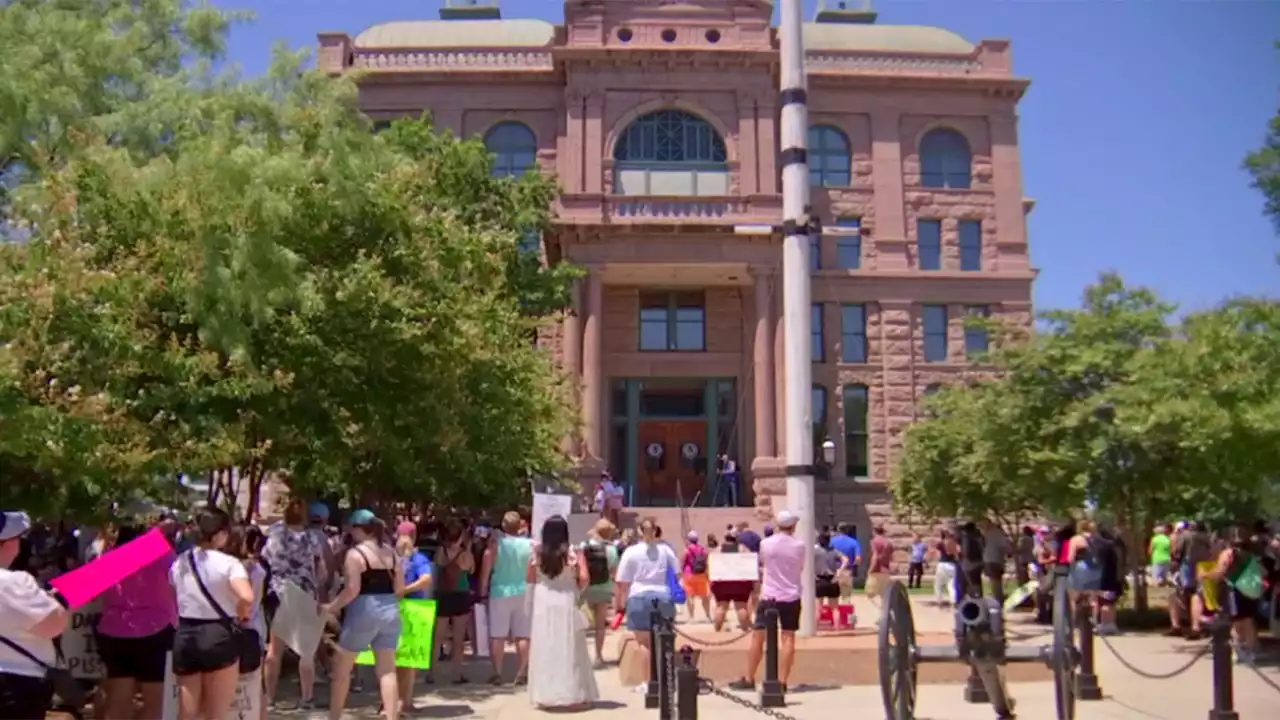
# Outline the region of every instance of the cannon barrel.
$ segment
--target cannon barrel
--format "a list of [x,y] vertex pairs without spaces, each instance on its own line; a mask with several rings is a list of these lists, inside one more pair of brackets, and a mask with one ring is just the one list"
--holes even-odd
[[965,627],[973,629],[988,627],[991,619],[988,605],[980,599],[969,598],[962,601],[957,607],[956,616]]

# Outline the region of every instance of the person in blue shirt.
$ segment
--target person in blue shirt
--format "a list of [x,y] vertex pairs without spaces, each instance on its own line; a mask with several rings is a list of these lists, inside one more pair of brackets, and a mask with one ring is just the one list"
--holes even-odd
[[[399,524],[397,528],[396,550],[398,555],[404,559],[403,563],[405,578],[404,598],[425,600],[431,598],[433,568],[431,560],[416,547],[416,524],[406,521]],[[397,668],[398,685],[401,695],[401,712],[414,712],[414,685],[416,678],[416,670],[412,668]]]
[[840,604],[844,605],[852,603],[853,587],[862,558],[861,547],[856,534],[856,527],[851,523],[844,523],[839,526],[839,534],[831,539],[831,548],[842,556],[842,565],[836,576],[837,583],[840,590]]

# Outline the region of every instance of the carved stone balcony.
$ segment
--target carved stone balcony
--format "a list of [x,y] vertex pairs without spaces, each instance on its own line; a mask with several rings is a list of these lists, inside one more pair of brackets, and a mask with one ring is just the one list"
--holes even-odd
[[577,225],[640,226],[686,226],[731,228],[735,225],[775,225],[781,222],[781,196],[776,194],[741,196],[665,196],[566,194],[559,197],[558,223]]

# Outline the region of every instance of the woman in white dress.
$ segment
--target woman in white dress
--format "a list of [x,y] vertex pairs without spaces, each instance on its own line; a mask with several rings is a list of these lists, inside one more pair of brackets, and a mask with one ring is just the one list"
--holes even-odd
[[586,563],[580,552],[571,546],[566,518],[557,515],[548,519],[542,528],[541,543],[531,557],[527,578],[533,587],[532,599],[533,607],[529,670],[529,689],[531,704],[539,709],[587,710],[599,697],[586,639],[586,620],[578,607],[579,594],[590,582]]

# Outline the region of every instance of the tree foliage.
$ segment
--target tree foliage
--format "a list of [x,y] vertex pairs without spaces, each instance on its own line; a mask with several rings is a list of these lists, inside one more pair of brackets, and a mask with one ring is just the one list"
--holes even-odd
[[1218,519],[1248,517],[1273,500],[1280,457],[1280,305],[1265,300],[1237,299],[1212,310],[1173,320],[1173,308],[1145,289],[1126,287],[1117,275],[1107,275],[1087,290],[1081,309],[1044,313],[1045,328],[1028,341],[1001,345],[992,355],[997,374],[983,381],[949,387],[928,400],[928,417],[908,430],[892,487],[898,505],[932,516],[992,516],[1006,519],[1023,513],[1065,515],[1092,505],[1133,528],[1173,516]]
[[522,234],[547,226],[554,187],[542,177],[495,178],[483,144],[434,132],[427,118],[403,121],[377,135],[357,108],[353,84],[304,70],[301,57],[280,52],[268,76],[252,82],[211,70],[232,17],[172,0],[18,0],[0,13],[0,39],[23,37],[22,52],[0,58],[0,113],[0,152],[9,167],[8,223],[29,239],[0,248],[0,503],[46,510],[99,508],[126,495],[169,493],[174,474],[237,466],[257,474],[286,469],[296,490],[358,498],[483,503],[521,490],[528,472],[560,467],[559,441],[572,425],[563,379],[548,354],[533,343],[535,332],[565,306],[574,268],[547,268],[517,247]]
[[[1264,194],[1264,213],[1269,216],[1280,231],[1280,107],[1275,116],[1269,121],[1262,147],[1247,156],[1245,162],[1245,168],[1253,176],[1253,186]],[[1276,48],[1280,51],[1280,42]]]

